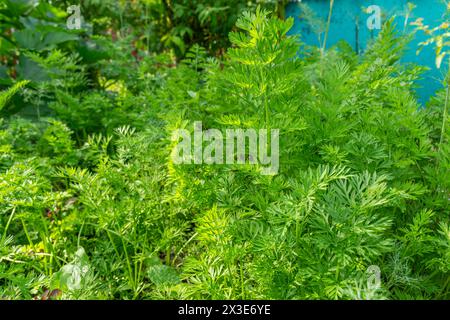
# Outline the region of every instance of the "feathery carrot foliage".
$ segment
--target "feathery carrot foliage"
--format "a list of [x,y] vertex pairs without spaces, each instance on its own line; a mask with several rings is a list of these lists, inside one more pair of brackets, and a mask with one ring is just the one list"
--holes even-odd
[[[425,109],[419,106],[414,93],[414,80],[420,77],[421,68],[399,64],[405,42],[389,21],[363,57],[335,47],[325,52],[306,50],[298,38],[286,35],[293,23],[292,19],[278,20],[261,8],[241,15],[229,37],[231,44],[223,60],[209,57],[205,49],[195,45],[175,68],[171,56],[164,54],[144,57],[138,64],[120,50],[122,41],[107,44],[112,48],[110,64],[124,69],[103,69],[92,82],[92,68],[75,56],[59,51],[26,53],[49,76],[42,82],[30,84],[24,94],[31,107],[48,110],[38,118],[4,113],[0,125],[0,299],[30,299],[43,296],[45,290],[60,290],[59,298],[68,299],[450,299],[450,125],[446,125],[443,139],[441,129],[445,92],[440,92]],[[180,128],[191,130],[194,121],[202,121],[205,128],[280,128],[280,174],[262,176],[257,165],[176,165],[171,159],[173,130]],[[380,288],[369,286],[366,270],[375,265],[382,271]]]

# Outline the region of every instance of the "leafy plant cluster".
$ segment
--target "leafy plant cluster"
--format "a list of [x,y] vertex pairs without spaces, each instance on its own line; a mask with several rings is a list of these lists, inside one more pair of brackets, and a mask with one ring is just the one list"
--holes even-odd
[[[200,44],[212,53],[220,55],[229,44],[228,33],[233,27],[240,13],[246,9],[254,9],[258,5],[274,9],[281,15],[287,2],[286,0],[278,1],[252,0],[253,1],[235,0],[228,1],[220,0],[216,1],[200,0],[135,0],[131,1],[101,0],[85,0],[80,3],[85,21],[93,30],[96,34],[103,33],[108,33],[115,37],[133,35],[133,41],[136,51],[160,51],[166,49],[173,49],[178,57],[183,57],[191,46],[195,44]],[[53,3],[58,7],[67,8],[73,2],[64,0],[58,0]]]
[[[194,45],[176,66],[172,54],[148,55],[137,61],[125,49],[129,44],[125,38],[114,43],[98,36],[93,39],[109,49],[107,58],[88,61],[73,54],[72,48],[57,47],[46,51],[32,50],[25,54],[48,74],[45,79],[21,83],[0,94],[0,279],[0,298],[13,299],[450,299],[450,236],[449,213],[450,183],[450,130],[448,114],[444,113],[445,91],[438,93],[425,108],[420,108],[413,90],[422,68],[399,63],[406,40],[396,33],[390,21],[361,58],[342,45],[324,52],[306,48],[296,37],[287,35],[294,20],[279,20],[260,7],[241,15],[229,37],[231,45],[223,59],[209,57],[207,48]],[[175,146],[170,134],[181,127],[192,131],[194,121],[202,121],[205,128],[267,128],[280,129],[280,174],[266,177],[258,165],[175,165],[169,156]],[[377,265],[381,271],[381,287],[370,286],[366,270]],[[29,113],[15,111],[19,103],[26,103]]]

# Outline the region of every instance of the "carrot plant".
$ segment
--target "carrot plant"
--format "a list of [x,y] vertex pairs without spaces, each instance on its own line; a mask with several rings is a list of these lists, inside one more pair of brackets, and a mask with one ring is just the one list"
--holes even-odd
[[[85,65],[76,57],[57,51],[27,55],[48,74],[41,100],[28,99],[31,108],[42,105],[48,111],[39,119],[11,112],[0,121],[0,298],[13,299],[172,299],[450,299],[450,230],[449,224],[450,170],[448,125],[441,136],[443,94],[439,93],[426,108],[420,108],[414,93],[414,81],[419,78],[423,68],[399,63],[407,40],[388,22],[362,57],[336,47],[299,56],[306,46],[296,37],[288,35],[293,19],[281,20],[260,8],[241,15],[229,37],[231,45],[222,59],[209,57],[206,49],[194,45],[182,61],[170,54],[148,55],[138,61],[121,51],[127,40],[107,43],[106,39],[98,40],[113,49],[110,65],[116,67],[96,73],[92,67],[105,64],[104,60]],[[280,169],[277,175],[262,175],[260,165],[178,165],[170,157],[175,146],[171,136],[176,129],[190,129],[200,120],[206,129],[280,129]],[[375,285],[369,280],[372,269],[381,271]]]

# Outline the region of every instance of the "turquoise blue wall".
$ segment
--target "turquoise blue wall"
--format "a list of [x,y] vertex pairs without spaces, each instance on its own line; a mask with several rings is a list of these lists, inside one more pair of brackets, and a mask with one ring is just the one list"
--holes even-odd
[[[367,26],[367,19],[371,16],[362,10],[372,5],[377,5],[381,7],[383,20],[396,15],[395,22],[399,31],[404,32],[406,6],[408,2],[417,5],[408,21],[413,22],[419,17],[423,17],[425,25],[436,26],[443,22],[443,14],[445,10],[445,5],[442,0],[343,0],[336,0],[333,11],[327,44],[327,48],[342,40],[347,41],[355,50],[359,47],[359,52],[363,52],[370,39],[377,36],[379,30],[369,30]],[[418,44],[425,39],[425,35],[421,31],[409,45],[408,50],[402,62],[413,62],[431,68],[418,83],[419,87],[417,92],[422,103],[426,102],[442,85],[445,67],[437,69],[435,65],[435,54],[432,46],[425,48],[420,54],[416,55]],[[297,3],[293,2],[287,6],[287,16],[295,17],[295,24],[290,34],[299,34],[303,42],[312,45],[319,45],[318,38],[303,21],[299,20],[300,8]],[[317,16],[327,20],[329,8],[329,0],[302,0],[316,12]],[[414,27],[408,26],[405,32],[411,32]],[[357,44],[357,37],[359,46]]]

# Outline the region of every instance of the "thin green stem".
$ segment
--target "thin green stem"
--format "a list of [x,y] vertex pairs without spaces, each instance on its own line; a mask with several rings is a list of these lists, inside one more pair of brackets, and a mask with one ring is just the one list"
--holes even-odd
[[11,223],[16,211],[16,207],[13,207],[11,214],[9,218],[5,227],[5,229],[3,233],[2,240],[1,242],[4,242],[6,238],[7,232],[9,228],[10,224]]
[[145,6],[146,10],[146,18],[147,36],[146,42],[147,46],[147,52],[149,55],[150,51],[150,39],[151,29],[149,23],[149,18],[148,20],[149,15],[148,10],[148,5],[146,2]]
[[127,266],[129,274],[129,277],[131,284],[133,288],[134,291],[135,289],[135,285],[134,281],[133,272],[130,260],[128,254],[127,248],[124,241],[122,237],[121,238],[122,246],[125,254]]
[[326,29],[324,39],[322,51],[322,55],[324,53],[326,48],[328,36],[329,31],[330,27],[332,14],[333,12],[334,0],[330,0],[330,4],[328,17]]
[[171,256],[171,248],[168,248],[166,251],[166,257],[165,255],[166,265],[169,266],[171,262],[170,258]]
[[84,220],[80,228],[77,239],[77,248],[81,247],[80,246],[80,243],[82,231],[84,227],[85,222]]
[[447,85],[445,102],[443,114],[443,118],[442,123],[441,133],[439,145],[439,151],[444,140],[445,132],[445,126],[447,119],[448,107],[450,91],[450,77],[448,81],[447,80]]
[[173,260],[172,264],[175,265],[176,260],[181,253],[184,248],[198,235],[197,231],[192,237],[188,239],[176,254],[173,259]]
[[118,257],[120,258],[120,254],[116,245],[115,244],[113,239],[110,233],[111,232],[115,234],[120,237],[122,245],[122,246],[124,250],[126,261],[128,272],[128,276],[130,283],[133,288],[133,292],[135,290],[135,286],[134,282],[132,269],[130,263],[127,251],[123,237],[121,237],[118,233],[110,231],[111,230],[106,230],[106,232],[113,247]]
[[243,268],[242,263],[243,265],[242,259],[242,257],[239,264],[240,268],[241,291],[242,299],[244,300],[246,299],[246,295],[244,281],[244,277]]
[[23,228],[25,234],[28,241],[31,247],[32,245],[33,247],[33,243],[29,235],[25,222],[23,218],[20,218]]

